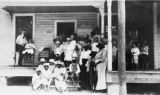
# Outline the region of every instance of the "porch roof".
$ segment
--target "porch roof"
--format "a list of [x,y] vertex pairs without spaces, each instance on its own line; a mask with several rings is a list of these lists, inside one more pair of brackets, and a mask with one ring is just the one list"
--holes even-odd
[[82,12],[87,13],[85,12],[93,13],[97,13],[98,11],[98,9],[92,6],[8,6],[4,7],[4,9],[11,13],[59,13],[70,12],[68,13],[75,12]]

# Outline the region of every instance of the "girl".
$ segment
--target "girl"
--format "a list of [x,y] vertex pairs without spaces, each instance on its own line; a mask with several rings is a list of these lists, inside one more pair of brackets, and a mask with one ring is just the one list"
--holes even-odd
[[67,85],[65,81],[67,79],[67,75],[66,68],[62,67],[64,66],[60,64],[56,64],[56,68],[55,68],[53,76],[55,80],[55,84],[56,90],[60,92],[61,93],[67,90]]

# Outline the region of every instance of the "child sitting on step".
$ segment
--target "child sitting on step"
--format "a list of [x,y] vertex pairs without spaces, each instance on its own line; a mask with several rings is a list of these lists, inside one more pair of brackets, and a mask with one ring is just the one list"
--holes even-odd
[[40,68],[38,68],[37,67],[36,72],[32,77],[32,86],[33,90],[38,91],[36,90],[40,90],[44,87],[43,82],[43,76]]
[[61,93],[66,91],[67,89],[67,85],[65,81],[67,77],[67,75],[66,68],[61,64],[56,64],[56,67],[54,71],[53,77],[55,80],[55,84],[56,90],[60,92]]

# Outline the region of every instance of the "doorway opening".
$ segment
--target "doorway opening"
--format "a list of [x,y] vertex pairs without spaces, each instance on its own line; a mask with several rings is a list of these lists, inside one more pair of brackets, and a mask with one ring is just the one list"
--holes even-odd
[[76,21],[57,21],[56,24],[55,28],[56,26],[56,36],[61,36],[70,37],[68,36],[72,35],[76,33]]
[[33,36],[33,17],[31,16],[16,16],[16,38],[21,32],[23,28],[26,32],[25,31],[25,36],[27,40],[32,39],[33,39],[32,34]]
[[[15,30],[14,28],[15,32],[15,61],[14,65],[18,65],[18,61],[20,56],[19,52],[17,52],[18,48],[18,45],[16,45],[16,40],[18,36],[19,35],[20,35],[22,30],[25,30],[25,34],[24,35],[27,41],[31,40],[32,41],[33,41],[34,29],[35,29],[34,26],[35,17],[34,14],[14,14],[14,24],[15,24],[14,26]],[[27,59],[27,61],[25,55],[22,59],[22,65],[25,66],[32,66],[34,62],[34,55],[33,53],[32,59]]]

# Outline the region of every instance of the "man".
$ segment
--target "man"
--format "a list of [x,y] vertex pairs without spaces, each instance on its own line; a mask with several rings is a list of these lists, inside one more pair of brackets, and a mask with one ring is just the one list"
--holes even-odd
[[[17,63],[19,64],[17,65],[22,66],[23,54],[22,53],[24,49],[26,43],[27,44],[28,43],[24,35],[25,34],[25,30],[22,30],[21,34],[17,36],[16,43],[16,52],[18,52],[16,55],[16,62],[19,62]],[[17,60],[18,60],[18,61],[17,61]]]

